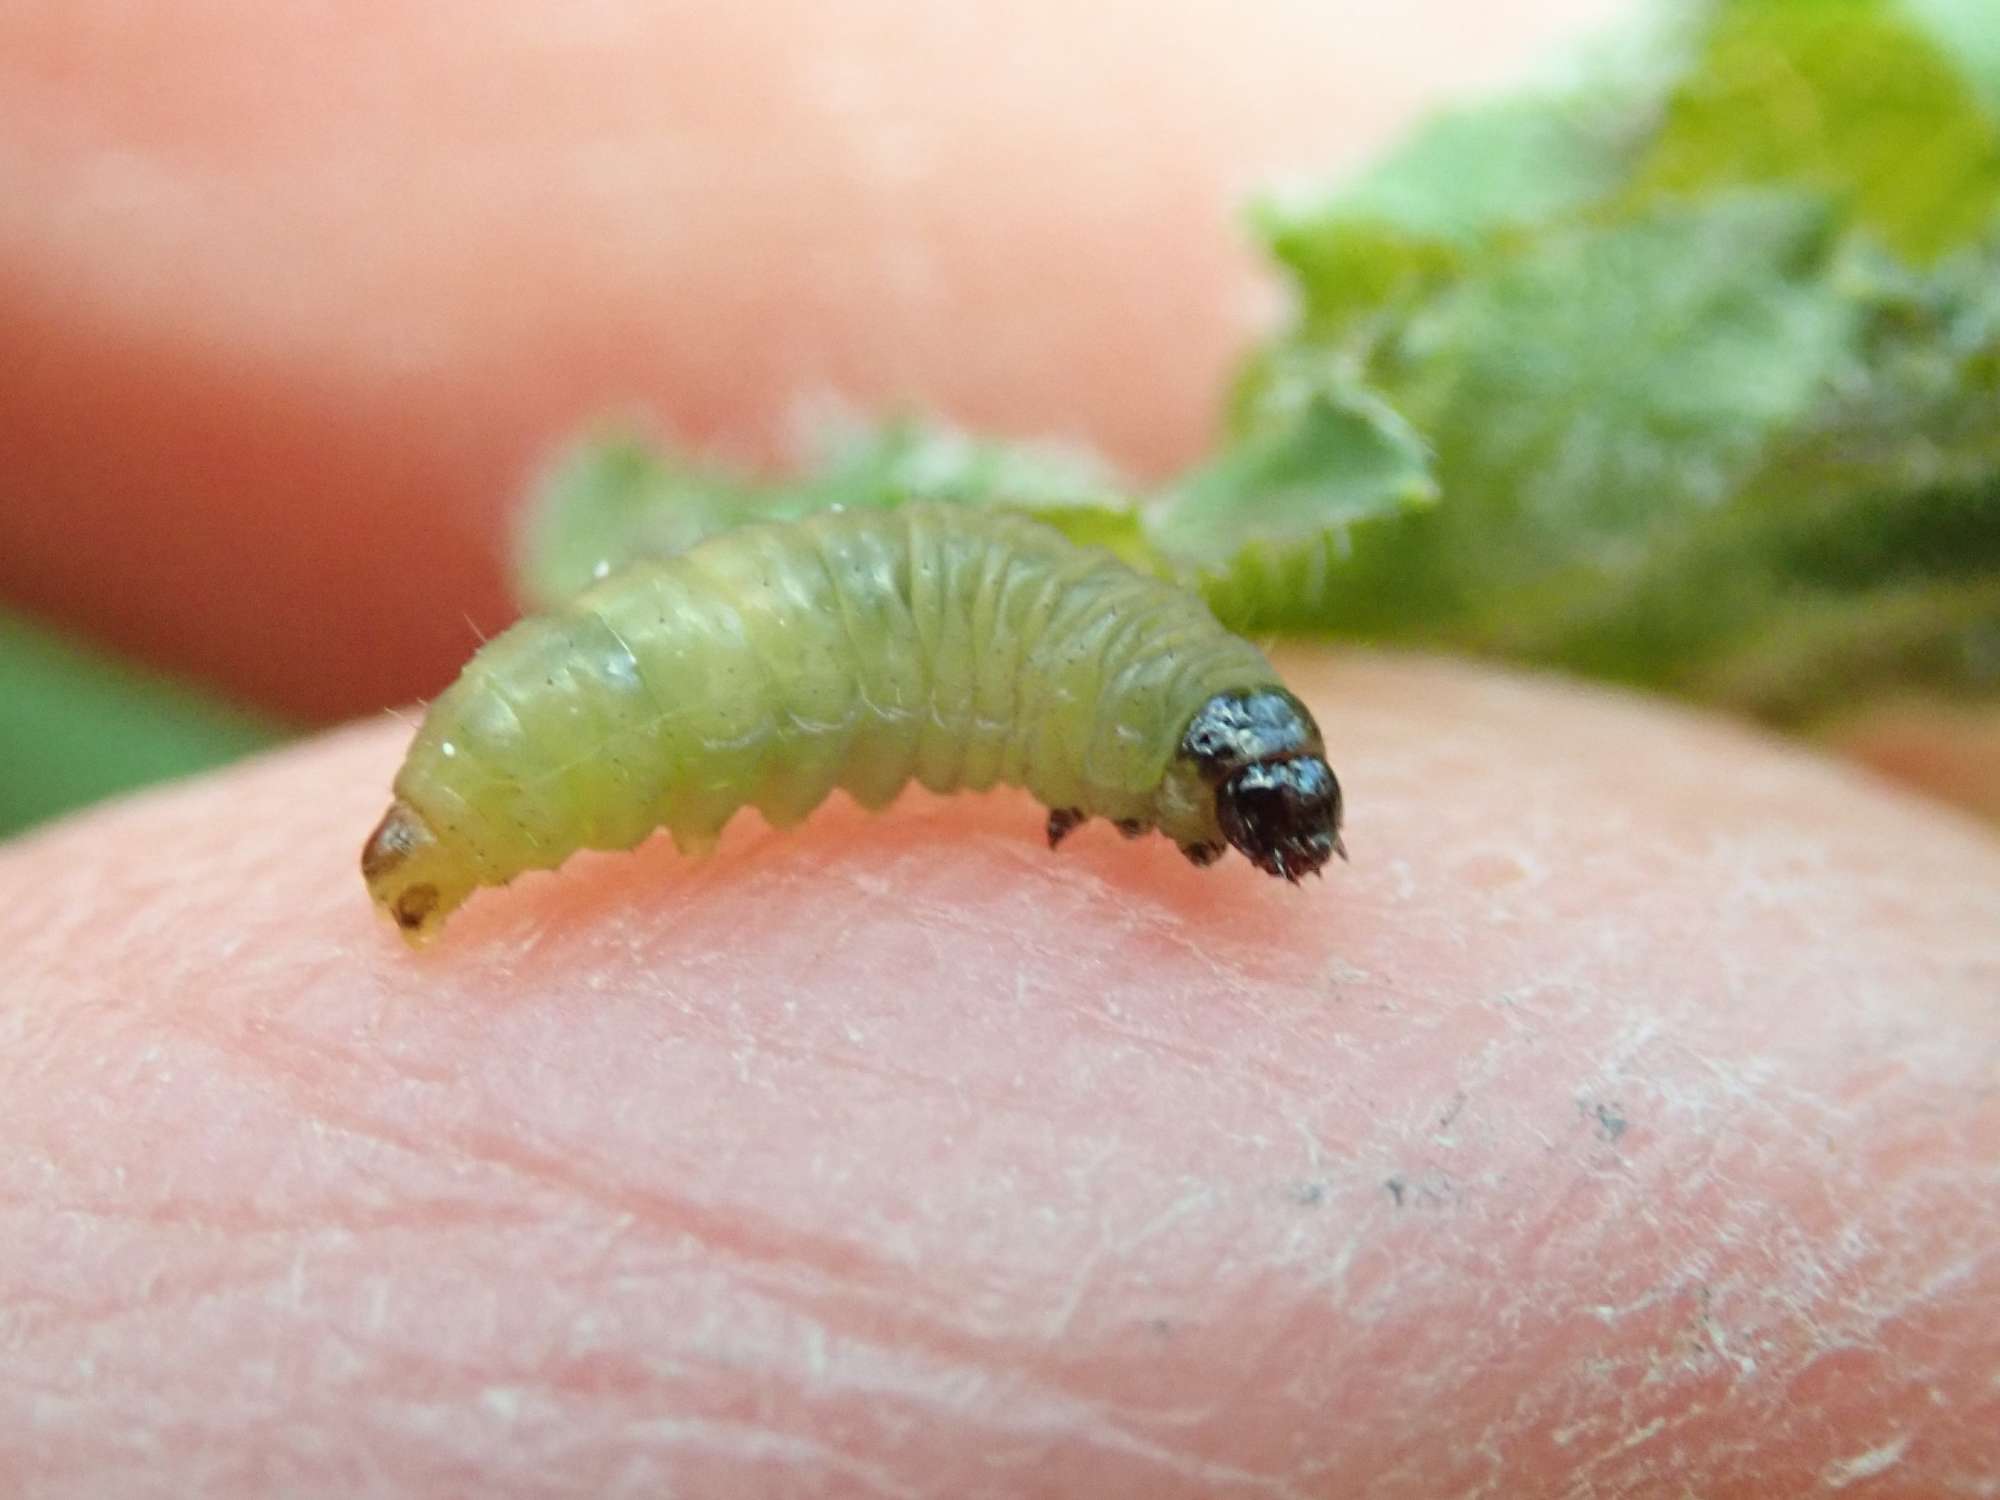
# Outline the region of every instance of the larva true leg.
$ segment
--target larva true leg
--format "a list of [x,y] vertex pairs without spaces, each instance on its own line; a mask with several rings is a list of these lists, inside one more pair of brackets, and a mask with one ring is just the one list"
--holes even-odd
[[1151,825],[1143,819],[1117,819],[1114,825],[1119,833],[1128,840],[1142,837],[1151,831]]
[[1180,851],[1189,862],[1197,867],[1205,867],[1212,864],[1221,858],[1225,848],[1221,844],[1204,842],[1180,845]]
[[1051,809],[1047,822],[1047,836],[1049,847],[1054,850],[1073,831],[1087,821],[1087,816],[1078,808]]

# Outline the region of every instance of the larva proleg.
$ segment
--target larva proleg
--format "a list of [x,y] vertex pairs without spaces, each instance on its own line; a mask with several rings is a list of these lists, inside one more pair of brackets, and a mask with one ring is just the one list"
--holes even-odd
[[1340,793],[1312,718],[1253,645],[1221,629],[1198,598],[1023,518],[987,511],[918,504],[893,511],[826,512],[792,523],[748,526],[611,577],[554,613],[525,620],[488,643],[428,711],[395,782],[395,800],[366,845],[361,867],[373,898],[413,943],[427,940],[474,890],[559,864],[578,849],[628,849],[662,826],[685,852],[704,852],[737,810],[752,805],[778,827],[800,820],[837,788],[876,808],[913,780],[936,792],[1020,785],[1052,809],[1050,843],[1090,817],[1107,818],[1129,836],[1156,829],[1202,865],[1233,845],[1265,871],[1295,881],[1340,851]]

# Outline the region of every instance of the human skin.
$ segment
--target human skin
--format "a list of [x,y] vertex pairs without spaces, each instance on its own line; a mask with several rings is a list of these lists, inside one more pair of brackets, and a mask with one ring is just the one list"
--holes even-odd
[[31,1495],[474,1495],[1284,1496],[1990,1494],[2000,1466],[2000,849],[1977,827],[1804,753],[1638,701],[1437,662],[1310,654],[1286,659],[1350,791],[1352,865],[1297,891],[1232,860],[1206,871],[1098,825],[1050,853],[1027,797],[909,798],[877,818],[838,803],[786,835],[741,820],[709,863],[684,862],[662,840],[481,895],[420,955],[373,914],[353,864],[405,735],[394,721],[350,730],[233,773],[92,815],[1,853],[0,1467]]
[[[1050,854],[1025,797],[911,798],[876,819],[839,804],[783,836],[744,820],[705,865],[656,844],[481,896],[420,956],[371,914],[355,865],[408,730],[385,719],[0,849],[0,1495],[1047,1495],[1991,1495],[2000,1465],[2000,846],[1974,825],[1790,747],[1636,700],[1418,659],[1291,653],[1282,664],[1318,714],[1348,792],[1353,863],[1304,891],[1092,828]],[[1118,126],[1036,108],[1069,87],[1053,61],[1031,66],[1036,7],[954,12],[964,26],[1014,26],[989,96],[891,26],[860,27],[823,109],[785,93],[827,39],[729,8],[722,75],[625,36],[528,49],[525,12],[403,7],[307,36],[314,8],[187,8],[157,35],[85,4],[0,19],[0,182],[0,311],[38,375],[0,390],[0,586],[122,641],[305,712],[332,713],[421,687],[465,652],[464,612],[498,612],[500,512],[536,445],[607,398],[651,397],[686,431],[756,454],[815,391],[927,394],[976,419],[1077,430],[1149,465],[1192,452],[1252,282],[1215,225],[1305,119],[1383,126],[1407,108],[1448,6],[1381,9],[1351,93],[1327,88],[1330,11],[1243,29],[1217,8],[1090,10],[1087,57],[1120,59]],[[821,138],[859,92],[875,121],[924,121],[949,170],[891,194],[877,154]],[[666,114],[688,133],[693,228],[639,211],[661,179],[627,153]],[[501,168],[528,159],[549,182],[600,164],[565,217]],[[826,244],[810,273],[742,249],[810,225]],[[398,68],[453,114],[418,130]],[[717,164],[751,114],[758,171]],[[190,91],[173,48],[229,87]],[[882,269],[901,246],[937,279]],[[468,108],[499,141],[451,134]]]
[[1827,727],[1822,738],[1830,747],[1897,780],[1973,811],[2000,827],[2000,705],[1958,706],[1921,699],[1865,707]]

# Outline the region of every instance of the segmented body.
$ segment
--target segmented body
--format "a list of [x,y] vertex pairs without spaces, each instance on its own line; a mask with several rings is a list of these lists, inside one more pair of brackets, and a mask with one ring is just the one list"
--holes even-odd
[[668,560],[639,565],[492,640],[429,710],[394,785],[397,800],[363,858],[374,896],[412,937],[428,935],[472,889],[559,864],[579,848],[627,849],[663,826],[683,851],[705,852],[734,812],[751,805],[778,827],[798,821],[838,788],[877,808],[913,780],[936,792],[1020,785],[1054,809],[1162,831],[1188,849],[1221,851],[1213,789],[1178,753],[1191,720],[1210,699],[1278,685],[1259,650],[1220,628],[1199,599],[1017,516],[947,507],[914,506],[890,512],[828,512],[791,524],[745,526]]

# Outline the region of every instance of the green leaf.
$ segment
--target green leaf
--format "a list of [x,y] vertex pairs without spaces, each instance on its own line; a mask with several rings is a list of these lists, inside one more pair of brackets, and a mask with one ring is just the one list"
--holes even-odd
[[1618,183],[1623,168],[1627,109],[1598,106],[1582,98],[1536,97],[1495,101],[1442,114],[1420,126],[1402,144],[1315,210],[1281,212],[1275,203],[1265,209],[1276,239],[1328,220],[1389,225],[1410,237],[1473,248],[1499,230],[1529,228],[1557,221]]
[[557,458],[530,501],[517,547],[516,591],[529,609],[547,609],[640,557],[674,555],[715,532],[753,518],[765,503],[763,494],[745,479],[726,470],[672,457],[633,427],[611,425],[574,443]]
[[1422,295],[1426,289],[1449,280],[1460,269],[1465,252],[1445,242],[1425,238],[1391,224],[1330,214],[1314,221],[1300,211],[1269,206],[1261,210],[1254,229],[1294,273],[1301,300],[1302,329],[1311,338],[1331,337],[1382,310]]
[[[1828,399],[1779,443],[1730,501],[1659,537],[1622,579],[1605,579],[1541,614],[1520,616],[1504,647],[1582,670],[1716,697],[1773,717],[1797,718],[1796,694],[1777,692],[1769,673],[1718,669],[1720,659],[1805,662],[1804,651],[1760,653],[1755,642],[1779,634],[1805,640],[1821,657],[1811,672],[1816,682],[1839,682],[1834,649],[1859,642],[1874,611],[1890,609],[1911,630],[1915,598],[1948,598],[1960,607],[1982,580],[2000,579],[2000,250],[1981,246],[1924,275],[1902,271],[1868,251],[1836,268],[1832,279],[1861,308],[1861,334]],[[1909,659],[1858,652],[1855,688],[1886,686],[1861,661]],[[1793,616],[1810,611],[1812,630],[1794,630]],[[1952,682],[1972,692],[1977,677],[1966,672]],[[1853,628],[1836,628],[1835,616],[1844,606]]]
[[795,488],[810,493],[818,504],[887,507],[917,501],[1003,507],[1043,514],[1130,509],[1130,485],[1089,450],[1049,442],[1007,441],[977,437],[945,424],[906,416],[879,424],[850,424],[824,435],[820,462]]
[[1800,726],[1887,691],[1920,690],[1960,700],[2000,701],[2000,573],[1956,581],[1899,584],[1862,592],[1796,596],[1768,629],[1745,635],[1717,659],[1706,664],[1691,686],[1700,696],[1775,723]]
[[214,767],[277,742],[283,735],[278,726],[183,685],[172,683],[25,619],[0,613],[0,755],[6,771],[0,778],[0,834],[10,833],[114,794]]
[[1466,600],[1474,633],[1518,629],[1518,612],[1547,607],[1537,591],[1588,588],[1590,576],[1629,567],[1655,535],[1685,516],[1725,504],[1777,440],[1825,400],[1857,326],[1857,308],[1829,286],[1824,271],[1826,216],[1816,203],[1786,194],[1735,194],[1698,206],[1664,207],[1631,224],[1567,230],[1454,289],[1413,317],[1372,373],[1436,448],[1444,498],[1433,526],[1412,529],[1412,543],[1434,553],[1432,597],[1408,600],[1419,611]]
[[[1565,608],[1523,622],[1508,648],[1580,671],[1727,700],[1770,717],[1797,717],[1796,697],[1730,662],[1806,661],[1806,647],[1820,654],[1812,669],[1817,680],[1839,680],[1837,651],[1863,639],[1877,610],[1892,602],[1906,629],[1917,619],[1908,600],[1946,600],[1958,612],[2000,577],[2000,479],[1931,491],[1825,487],[1776,465],[1755,490],[1733,506],[1695,519],[1677,537],[1652,549],[1628,576],[1573,597]],[[1857,664],[1876,655],[1856,652],[1856,691],[1880,675]],[[1759,643],[1783,637],[1805,644],[1766,652]],[[1951,631],[1970,629],[1973,622],[1955,612],[1946,623]],[[1957,684],[1970,690],[1976,677],[1968,671]],[[1809,614],[1810,630],[1797,626]]]
[[852,424],[825,435],[822,459],[813,471],[784,487],[784,510],[795,515],[833,506],[887,508],[913,502],[956,504],[1016,511],[1046,522],[1081,544],[1103,546],[1143,569],[1157,565],[1142,534],[1132,485],[1094,453],[1078,446],[1045,441],[1005,440],[977,437],[944,423],[905,416],[878,425]]
[[1408,424],[1378,396],[1334,374],[1298,369],[1272,382],[1246,436],[1169,487],[1147,518],[1147,535],[1175,571],[1198,582],[1219,618],[1241,630],[1295,628],[1324,614],[1343,564],[1352,551],[1354,527],[1433,503],[1437,493],[1425,446]]
[[1904,0],[1905,8],[1939,51],[1962,69],[1991,112],[2000,115],[2000,9],[1990,0]]
[[1140,567],[1156,567],[1128,488],[1101,460],[1077,447],[976,438],[941,424],[902,417],[876,426],[849,424],[824,435],[822,462],[796,478],[763,480],[681,458],[629,428],[607,428],[576,443],[556,462],[530,507],[518,550],[517,591],[528,608],[548,608],[636,560],[675,555],[716,533],[756,520],[785,520],[830,508],[887,508],[918,501],[1011,509],[1041,518],[1082,543],[1107,547]]
[[628,432],[607,432],[578,443],[554,468],[531,512],[521,551],[520,589],[529,607],[547,607],[640,558],[672,555],[719,531],[750,520],[790,518],[829,508],[887,508],[918,501],[1001,508],[1035,516],[1082,544],[1105,547],[1143,571],[1179,578],[1205,590],[1220,615],[1244,628],[1311,618],[1321,609],[1353,527],[1435,498],[1422,443],[1380,398],[1314,371],[1290,371],[1261,400],[1254,435],[1172,486],[1143,512],[1122,482],[1095,456],[1059,445],[979,440],[945,426],[904,418],[875,427],[851,426],[832,437],[821,467],[797,478],[762,483],[674,458]]
[[[1674,95],[1661,130],[1635,180],[1633,191],[1640,202],[1660,195],[1695,196],[1742,184],[1784,184],[1820,190],[1901,254],[1921,261],[1950,248],[1982,229],[2000,203],[2000,122],[1977,93],[1968,70],[1943,52],[1900,0],[1730,0],[1718,7],[1702,55]],[[1960,33],[1974,30],[1970,17],[1959,18]]]
[[[1685,307],[1662,295],[1675,279],[1656,267],[1635,281],[1653,292],[1679,347],[1665,352],[1628,325],[1617,344],[1646,378],[1632,391],[1601,375],[1550,331],[1550,349],[1582,384],[1565,398],[1543,391],[1527,407],[1553,421],[1571,400],[1584,437],[1565,428],[1540,445],[1507,442],[1527,351],[1495,341],[1455,367],[1492,359],[1501,378],[1460,393],[1434,420],[1448,492],[1432,527],[1398,539],[1432,571],[1403,593],[1425,612],[1401,632],[1459,642],[1633,682],[1664,686],[1792,722],[1823,705],[1814,690],[1779,691],[1769,666],[1789,662],[1824,687],[1880,688],[1884,664],[1928,662],[1925,680],[1973,691],[1977,674],[1937,669],[1975,622],[1941,612],[1927,646],[1863,654],[1869,612],[1892,606],[1912,642],[1925,631],[1913,597],[1967,605],[1963,588],[2000,575],[2000,285],[1993,251],[1965,251],[1930,273],[1910,272],[1863,245],[1831,256],[1791,253],[1781,235],[1760,258],[1740,239],[1710,262],[1731,294]],[[1703,404],[1667,408],[1693,422],[1646,421],[1620,435],[1619,409],[1650,411],[1653,378]],[[1576,275],[1578,331],[1590,324],[1588,275]],[[1700,282],[1703,255],[1669,256]],[[1540,513],[1517,508],[1554,494],[1564,499]],[[1514,460],[1522,452],[1543,456],[1525,471]],[[1794,643],[1783,650],[1754,644],[1783,636]],[[1856,654],[1845,676],[1836,654]]]
[[1627,155],[1637,143],[1630,100],[1613,103],[1583,94],[1501,101],[1443,114],[1422,126],[1383,160],[1333,193],[1271,195],[1252,205],[1252,229],[1296,278],[1302,301],[1302,327],[1311,336],[1326,336],[1356,318],[1416,296],[1453,276],[1497,238],[1559,220],[1613,189],[1623,178]]
[[1864,243],[1850,248],[1836,271],[1840,288],[1862,308],[1861,337],[1829,400],[1819,406],[1774,461],[1775,487],[1801,491],[1869,487],[1914,492],[1970,483],[2000,471],[2000,229],[2000,222],[1982,242],[1956,252],[1926,272],[1913,271]]

